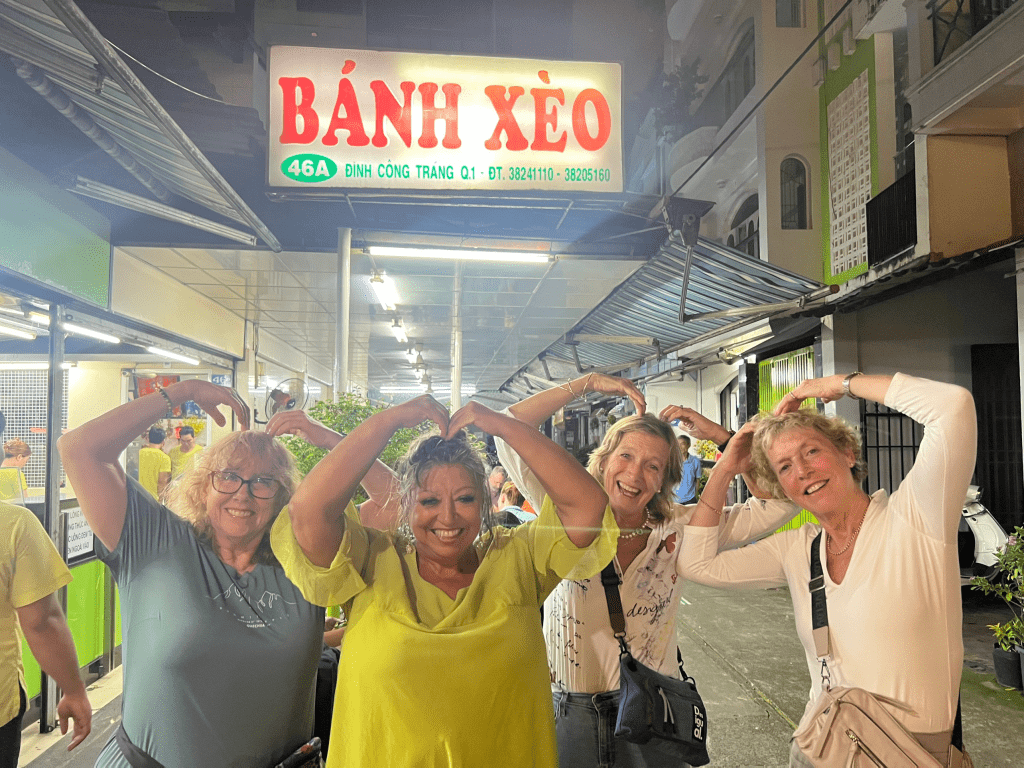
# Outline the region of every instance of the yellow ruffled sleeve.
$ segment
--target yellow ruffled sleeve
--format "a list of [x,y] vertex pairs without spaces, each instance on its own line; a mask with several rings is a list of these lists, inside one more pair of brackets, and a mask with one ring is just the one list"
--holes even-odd
[[345,530],[341,544],[330,566],[323,568],[309,561],[295,537],[287,507],[278,515],[271,531],[271,546],[286,575],[298,588],[307,601],[316,605],[327,607],[344,604],[367,587],[361,575],[367,559],[369,550],[369,538],[366,530],[360,524],[355,506],[350,502],[345,513]]
[[597,574],[610,562],[616,552],[619,530],[610,507],[606,507],[598,535],[590,545],[582,548],[578,547],[569,539],[550,497],[545,496],[540,514],[537,519],[515,529],[515,533],[527,536],[530,541],[536,570],[540,574],[552,573],[560,579],[580,580]]

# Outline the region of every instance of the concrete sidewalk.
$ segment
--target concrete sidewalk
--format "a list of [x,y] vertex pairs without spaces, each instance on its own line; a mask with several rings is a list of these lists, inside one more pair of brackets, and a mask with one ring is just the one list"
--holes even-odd
[[[710,751],[714,768],[787,768],[790,738],[806,704],[810,682],[801,646],[797,640],[788,589],[742,592],[723,591],[686,583],[678,623],[678,635],[687,673],[693,676],[708,708]],[[986,625],[1006,618],[999,606],[969,593],[965,593],[965,666],[962,693],[965,742],[978,768],[1020,768],[1024,763],[1020,741],[1024,734],[1024,696],[1005,690],[995,685],[991,657],[991,634]],[[35,768],[90,768],[116,726],[120,715],[120,669],[89,687],[95,709],[92,736],[72,754],[65,751],[70,736],[60,737],[59,731],[40,736],[36,724],[26,729],[20,765]]]
[[[711,765],[723,768],[788,767],[789,739],[805,707],[811,685],[802,649],[797,638],[788,588],[765,591],[722,591],[687,582],[682,591],[686,603],[679,609],[678,634],[687,672],[694,677],[708,708]],[[1021,740],[1024,735],[1024,696],[995,685],[991,657],[992,640],[986,624],[1002,618],[1002,612],[965,592],[965,644],[967,648],[962,688],[962,704],[965,744],[978,768],[1020,768],[1023,764]]]

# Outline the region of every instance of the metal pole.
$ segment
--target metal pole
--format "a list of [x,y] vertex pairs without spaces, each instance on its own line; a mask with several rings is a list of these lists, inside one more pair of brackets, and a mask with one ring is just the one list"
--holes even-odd
[[451,403],[453,411],[462,407],[462,355],[463,339],[461,310],[462,276],[463,265],[460,261],[456,266],[453,288],[452,311],[451,368]]
[[351,273],[351,228],[339,228],[338,233],[336,297],[338,309],[336,315],[334,377],[333,386],[335,403],[340,402],[341,396],[347,391],[349,378],[350,293]]
[[[52,304],[50,308],[49,339],[49,364],[47,375],[46,449],[46,480],[44,502],[44,524],[62,558],[66,561],[67,553],[64,519],[60,510],[60,487],[62,472],[61,463],[56,443],[62,431],[63,421],[64,389],[63,385],[64,335],[60,328],[60,322],[63,316],[63,306]],[[41,698],[40,733],[49,733],[56,726],[56,706],[59,699],[59,691],[55,681],[44,673],[41,673]],[[58,590],[56,596],[63,612],[67,609],[66,587]]]

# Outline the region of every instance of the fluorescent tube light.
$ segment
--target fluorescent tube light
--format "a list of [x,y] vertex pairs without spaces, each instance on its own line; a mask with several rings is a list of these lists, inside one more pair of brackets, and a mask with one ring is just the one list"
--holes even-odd
[[41,312],[31,311],[29,313],[29,320],[35,323],[45,326],[49,326],[50,322],[50,315]]
[[390,329],[392,334],[399,343],[406,344],[409,342],[401,319],[396,317]]
[[400,302],[400,300],[394,280],[383,271],[375,271],[371,276],[370,281],[370,285],[383,309],[389,311],[394,311]]
[[32,340],[36,339],[36,334],[20,328],[16,328],[11,326],[0,324],[0,334],[27,340]]
[[152,354],[196,366],[200,363],[199,359],[175,352],[152,346],[145,348]]
[[383,246],[369,246],[368,251],[371,256],[384,257],[433,258],[498,262],[545,263],[551,262],[551,256],[547,254],[538,254],[513,251],[483,251],[464,249],[436,249]]
[[112,335],[98,331],[72,323],[64,322],[61,325],[62,329],[68,332],[87,337],[114,344],[120,343],[121,339]]
[[[49,367],[49,361],[36,361],[14,362],[5,361],[0,363],[0,370],[4,370],[8,371],[15,370],[47,370]],[[67,370],[74,366],[74,363],[68,362],[64,362],[60,365],[63,370]]]

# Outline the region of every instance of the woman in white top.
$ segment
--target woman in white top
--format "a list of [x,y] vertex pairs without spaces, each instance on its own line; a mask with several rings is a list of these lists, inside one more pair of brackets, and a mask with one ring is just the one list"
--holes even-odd
[[[762,588],[789,583],[797,627],[811,676],[810,700],[800,727],[804,727],[823,686],[822,665],[813,640],[809,589],[811,544],[821,530],[819,552],[823,566],[831,650],[826,659],[831,686],[856,686],[899,703],[884,706],[946,766],[957,703],[963,659],[962,616],[956,534],[964,498],[975,465],[976,418],[972,395],[961,387],[905,376],[870,376],[857,374],[804,381],[781,402],[775,415],[744,427],[735,437],[714,470],[684,538],[682,558],[684,576],[702,583],[731,588]],[[869,496],[859,485],[866,474],[857,433],[842,421],[799,409],[800,402],[813,397],[828,402],[846,395],[889,405],[924,425],[924,436],[913,467],[890,497],[883,489]],[[720,523],[716,502],[723,498],[730,478],[745,467],[744,445],[751,447],[755,476],[768,490],[785,495],[815,515],[819,523],[780,533],[742,550],[721,553],[714,527]],[[662,412],[662,418],[677,418],[671,407]]]
[[[630,380],[590,373],[564,385],[541,392],[508,409],[518,419],[537,427],[557,410],[588,391],[630,397],[640,414],[620,419],[608,431],[601,445],[592,453],[587,469],[604,487],[620,531],[615,561],[622,580],[620,591],[629,649],[641,663],[678,678],[675,622],[681,589],[679,553],[684,526],[695,507],[674,505],[672,492],[680,477],[681,456],[671,426],[651,415],[644,415],[647,402]],[[611,628],[605,593],[598,575],[588,579],[561,582],[544,603],[544,629],[554,697],[560,768],[651,768],[684,765],[675,750],[656,741],[641,746],[613,737],[619,689],[619,649]],[[717,533],[723,547],[736,546],[777,529],[798,511],[790,502],[752,499],[723,516]],[[499,460],[535,509],[543,501],[543,489],[521,459],[501,441],[496,439]],[[707,429],[717,426],[687,408],[684,413]]]

